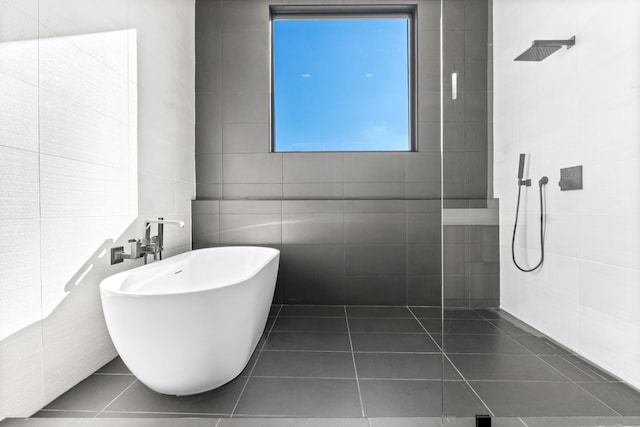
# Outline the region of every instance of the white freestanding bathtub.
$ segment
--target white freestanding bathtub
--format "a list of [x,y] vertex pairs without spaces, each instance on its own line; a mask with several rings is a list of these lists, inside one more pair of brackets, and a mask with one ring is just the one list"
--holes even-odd
[[114,275],[103,280],[100,287],[103,308],[108,329],[115,346],[123,361],[137,378],[150,388],[160,393],[175,395],[188,395],[202,392],[221,386],[239,375],[248,362],[264,330],[273,297],[279,263],[279,250],[260,247],[222,247],[197,250],[185,253]]

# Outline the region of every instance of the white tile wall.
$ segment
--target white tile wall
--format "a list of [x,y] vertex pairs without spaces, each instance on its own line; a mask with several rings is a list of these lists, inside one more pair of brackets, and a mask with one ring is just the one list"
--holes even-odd
[[185,229],[167,229],[165,257],[191,249],[191,200],[194,196],[194,3],[190,0],[24,0],[0,0],[0,151],[0,369],[0,417],[30,415],[112,359],[116,355],[103,320],[98,285],[105,277],[140,264],[141,260],[109,266],[109,248],[143,235],[143,219],[158,216],[186,221]]
[[0,146],[0,171],[2,171],[2,179],[0,185],[0,219],[22,219],[39,217],[39,185],[38,154],[33,152],[10,148]]
[[[494,95],[495,195],[500,198],[501,236],[501,303],[502,307],[634,385],[640,388],[640,306],[636,303],[640,297],[640,143],[640,83],[640,2],[629,0],[594,1],[494,0]],[[517,191],[516,176],[519,152],[529,154],[528,173],[535,183],[544,174],[551,180],[547,188],[548,219],[546,237],[547,256],[542,271],[531,274],[520,273],[512,266],[510,243]],[[525,191],[519,238],[519,259],[533,263],[539,252],[537,187],[533,186]],[[576,35],[576,46],[570,50],[562,49],[542,62],[514,62],[514,58],[526,49],[534,39],[568,38]],[[584,190],[559,192],[559,168],[580,164],[584,166]]]

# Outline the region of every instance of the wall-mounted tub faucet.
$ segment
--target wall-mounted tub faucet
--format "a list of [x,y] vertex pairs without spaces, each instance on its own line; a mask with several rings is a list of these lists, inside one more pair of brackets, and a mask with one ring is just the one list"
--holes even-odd
[[[154,219],[147,219],[145,222],[145,237],[143,242],[144,252],[144,263],[147,264],[147,255],[153,254],[154,260],[162,259],[163,244],[164,224],[171,225],[169,224],[177,225],[181,228],[184,228],[184,222],[175,220],[166,220],[161,217]],[[151,237],[151,224],[155,224],[157,224],[157,235]]]
[[[129,253],[125,252],[123,246],[111,248],[111,265],[123,262],[126,259],[131,259],[144,258],[144,264],[147,264],[147,259],[148,255],[153,255],[154,260],[162,259],[164,232],[164,224],[178,225],[180,228],[184,228],[184,222],[175,220],[166,220],[162,217],[155,219],[147,219],[145,222],[145,236],[143,240],[135,239],[128,240],[130,248]],[[156,235],[151,236],[151,224],[157,224],[158,231]]]

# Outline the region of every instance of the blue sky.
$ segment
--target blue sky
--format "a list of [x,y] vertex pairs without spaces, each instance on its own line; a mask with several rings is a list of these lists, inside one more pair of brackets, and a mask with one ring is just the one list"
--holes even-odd
[[274,49],[275,137],[276,151],[334,151],[409,150],[408,53],[407,39],[408,19],[348,19],[294,20],[283,19],[274,21]]

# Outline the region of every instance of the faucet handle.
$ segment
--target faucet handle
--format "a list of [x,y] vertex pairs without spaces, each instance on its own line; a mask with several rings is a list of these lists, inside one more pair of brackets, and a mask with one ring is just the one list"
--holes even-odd
[[137,258],[141,256],[141,241],[138,239],[129,239],[128,242],[130,245],[130,258],[134,258],[133,259]]

